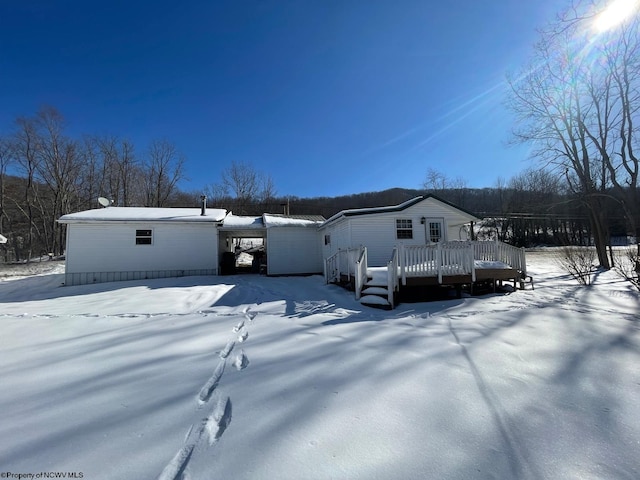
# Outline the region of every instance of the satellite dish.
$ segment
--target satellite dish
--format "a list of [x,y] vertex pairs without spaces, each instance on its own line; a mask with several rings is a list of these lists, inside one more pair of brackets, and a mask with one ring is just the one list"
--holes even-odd
[[101,206],[105,207],[109,207],[111,205],[111,201],[108,199],[104,197],[98,197],[98,202]]

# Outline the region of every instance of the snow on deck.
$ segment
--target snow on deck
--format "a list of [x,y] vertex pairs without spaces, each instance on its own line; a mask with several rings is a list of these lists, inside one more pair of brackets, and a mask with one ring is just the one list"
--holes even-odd
[[497,261],[474,260],[474,267],[477,269],[512,269],[513,267],[503,262]]

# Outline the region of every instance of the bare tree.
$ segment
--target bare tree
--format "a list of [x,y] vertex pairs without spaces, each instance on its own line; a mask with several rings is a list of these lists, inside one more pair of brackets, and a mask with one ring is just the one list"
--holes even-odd
[[144,199],[141,190],[141,168],[136,158],[134,145],[130,142],[114,136],[107,136],[96,139],[102,160],[102,183],[104,190],[101,195],[108,197],[118,206],[128,206],[143,205]]
[[432,191],[436,192],[450,188],[450,180],[441,172],[434,169],[430,167],[427,171],[425,180],[423,184],[424,189],[428,191]]
[[210,184],[204,188],[203,192],[207,197],[208,201],[210,205],[216,205],[220,206],[223,205],[231,200],[228,189],[222,184]]
[[425,180],[422,187],[428,192],[436,193],[437,194],[461,207],[465,206],[468,189],[468,183],[462,176],[450,177],[441,172],[430,167],[427,171]]
[[5,207],[5,180],[7,169],[14,159],[13,158],[11,144],[8,138],[0,137],[0,234],[4,233],[4,224],[6,220],[7,214]]
[[574,192],[579,195],[587,209],[600,265],[609,269],[611,264],[606,251],[608,240],[607,220],[604,214],[606,203],[610,198],[608,187],[613,184],[624,194],[626,214],[630,223],[637,232],[637,189],[638,163],[634,148],[637,143],[637,128],[633,122],[640,106],[638,60],[638,18],[606,33],[596,34],[593,21],[602,10],[603,1],[574,1],[549,28],[541,33],[540,41],[535,47],[533,62],[522,75],[510,79],[512,95],[510,105],[519,119],[519,128],[515,133],[517,140],[533,143],[536,148],[534,154],[542,163],[563,175]]
[[72,205],[77,197],[79,188],[77,182],[80,177],[81,163],[77,143],[63,134],[65,123],[64,119],[58,111],[51,107],[45,107],[39,111],[35,118],[39,145],[37,152],[39,157],[37,164],[38,180],[44,185],[48,187],[48,196],[50,200],[41,204],[43,216],[48,220],[44,225],[46,236],[51,239],[49,251],[55,254],[62,254],[64,247],[64,235],[62,227],[57,221],[59,217],[72,211]]
[[[602,159],[603,177],[607,175],[617,194],[631,230],[636,237],[640,238],[640,197],[638,184],[640,171],[640,159],[638,155],[640,143],[638,115],[640,111],[640,19],[636,13],[629,21],[605,33],[598,44],[597,54],[606,60],[600,72],[589,71],[596,80],[589,83],[589,94],[594,107],[594,114],[589,124],[585,126],[585,131]],[[640,256],[640,242],[635,256]]]
[[89,135],[85,135],[81,140],[79,145],[82,162],[79,185],[80,188],[77,200],[77,210],[89,209],[95,207],[97,198],[105,195],[105,181],[103,173],[104,172],[99,147],[99,141],[96,137]]
[[145,202],[145,206],[163,207],[177,190],[177,183],[184,178],[184,164],[185,160],[183,155],[179,153],[175,146],[167,140],[154,140],[149,147],[143,176],[144,180]]
[[274,181],[271,175],[265,174],[259,174],[260,189],[259,191],[258,198],[260,202],[266,205],[270,202],[276,197],[277,193]]
[[234,161],[229,167],[222,172],[222,186],[231,193],[235,200],[235,206],[240,214],[246,214],[248,210],[248,206],[257,198],[260,186],[259,179],[259,175],[255,168],[248,164]]
[[32,253],[36,228],[35,219],[35,207],[38,193],[36,179],[39,158],[38,149],[37,129],[34,120],[26,117],[19,117],[16,121],[16,129],[12,139],[15,156],[18,167],[25,176],[24,188],[21,201],[13,200],[16,207],[25,216],[28,226],[26,232],[26,243],[24,239],[15,245],[16,260],[25,257],[30,260]]

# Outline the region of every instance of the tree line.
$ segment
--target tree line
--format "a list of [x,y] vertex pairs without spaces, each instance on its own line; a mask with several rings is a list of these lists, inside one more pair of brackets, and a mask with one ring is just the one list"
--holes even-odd
[[61,255],[65,246],[65,230],[57,221],[61,215],[94,207],[98,195],[108,197],[118,206],[149,206],[160,207],[179,202],[182,194],[176,186],[184,176],[184,157],[171,142],[165,139],[154,139],[145,150],[138,151],[130,141],[114,136],[97,136],[87,135],[74,139],[65,133],[65,119],[54,107],[43,107],[33,116],[16,118],[13,130],[0,137],[0,232],[7,240],[2,249],[4,260],[23,260],[46,254]]

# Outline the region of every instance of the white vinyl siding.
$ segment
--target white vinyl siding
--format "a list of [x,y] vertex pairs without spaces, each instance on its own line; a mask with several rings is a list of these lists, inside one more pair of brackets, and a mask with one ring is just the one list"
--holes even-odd
[[[95,272],[106,272],[185,271],[198,270],[217,271],[218,258],[217,251],[217,233],[215,225],[202,223],[176,224],[149,224],[143,225],[106,223],[69,224],[67,233],[68,237],[66,267],[66,273]],[[151,237],[136,235],[141,231],[152,231],[152,245],[137,245],[134,239]]]
[[317,228],[313,227],[272,227],[267,229],[267,275],[309,274],[320,273],[323,271],[320,237]]
[[371,266],[384,266],[390,259],[394,245],[401,243],[409,244],[415,240],[398,240],[396,237],[396,214],[389,213],[378,215],[370,215],[358,217],[354,217],[350,219],[351,231],[351,239],[354,247],[361,245],[366,246],[368,251],[368,264]]
[[322,242],[322,254],[325,259],[336,253],[339,248],[346,248],[347,245],[350,245],[350,228],[348,222],[338,222],[338,223],[331,225],[325,229],[320,230],[320,235],[324,237],[327,235],[331,238],[329,243]]

